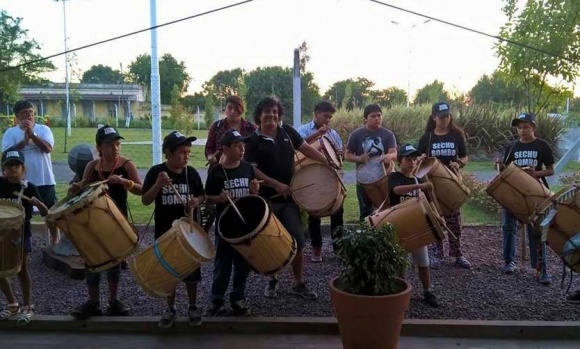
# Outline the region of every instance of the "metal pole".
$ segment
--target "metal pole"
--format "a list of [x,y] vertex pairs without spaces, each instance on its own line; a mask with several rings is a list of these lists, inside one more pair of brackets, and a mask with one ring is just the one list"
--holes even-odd
[[[69,92],[70,94],[69,87],[69,72],[68,53],[65,53],[65,92],[66,96],[65,98],[66,108],[65,106],[66,113],[66,117],[67,137],[71,137],[71,120],[70,111]],[[66,6],[65,4],[66,0],[61,0],[63,5],[63,11],[64,33],[64,48],[66,52],[68,50],[67,41],[67,37],[66,14]],[[66,151],[66,136],[65,138],[65,153]]]
[[301,123],[301,89],[300,66],[300,60],[299,49],[294,49],[294,60],[293,83],[293,127],[296,128],[300,127]]
[[122,63],[120,63],[121,83],[121,106],[121,116],[124,116],[126,120],[127,116],[126,105],[126,101],[124,97],[124,85],[123,68]]
[[406,107],[409,108],[410,104],[410,98],[411,98],[410,94],[410,90],[411,72],[411,57],[412,57],[411,53],[411,49],[409,49],[408,54],[408,77],[407,96],[407,100]]
[[[152,125],[152,147],[153,165],[158,164],[162,162],[161,151],[161,114],[160,91],[160,85],[159,66],[157,50],[157,30],[152,28],[151,33],[151,103]],[[156,27],[156,0],[150,0],[150,21],[151,27]]]

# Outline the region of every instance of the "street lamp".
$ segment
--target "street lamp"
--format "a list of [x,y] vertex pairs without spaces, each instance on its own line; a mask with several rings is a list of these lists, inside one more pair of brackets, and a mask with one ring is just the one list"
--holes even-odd
[[[408,54],[408,74],[407,95],[407,108],[409,108],[410,104],[410,89],[411,73],[411,69],[412,47],[411,40],[408,40],[409,47]],[[406,29],[410,30],[414,28],[415,28],[419,25],[425,24],[431,21],[431,19],[428,19],[421,22],[413,24]],[[402,26],[401,24],[396,21],[392,20],[390,22],[396,25]]]

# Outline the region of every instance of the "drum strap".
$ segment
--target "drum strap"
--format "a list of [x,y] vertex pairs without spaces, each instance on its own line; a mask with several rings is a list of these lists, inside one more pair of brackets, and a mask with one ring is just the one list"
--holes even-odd
[[156,241],[153,248],[154,254],[157,259],[164,269],[170,274],[176,278],[180,278],[180,274],[171,267],[163,257],[159,249],[159,245]]

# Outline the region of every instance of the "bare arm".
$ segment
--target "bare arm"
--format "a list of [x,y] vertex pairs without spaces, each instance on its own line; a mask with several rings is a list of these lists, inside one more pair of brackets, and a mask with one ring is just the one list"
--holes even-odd
[[347,149],[346,152],[345,156],[345,160],[359,164],[363,164],[369,161],[369,157],[367,153],[363,153],[365,154],[359,156],[354,154],[354,153]]
[[34,133],[30,132],[29,133],[29,137],[38,147],[41,151],[45,153],[49,153],[51,152],[53,147],[46,141],[39,137],[34,135]]
[[135,165],[132,161],[128,161],[125,166],[128,174],[128,179],[124,179],[124,183],[123,184],[126,189],[129,184],[131,180],[133,184],[128,191],[135,195],[142,195],[142,182],[137,169]]

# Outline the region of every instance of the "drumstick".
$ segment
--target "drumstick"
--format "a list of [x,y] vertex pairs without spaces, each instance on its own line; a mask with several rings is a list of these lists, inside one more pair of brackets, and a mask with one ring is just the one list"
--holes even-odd
[[228,200],[232,206],[235,211],[238,215],[240,219],[244,224],[244,225],[248,225],[247,224],[237,207],[233,201],[230,197],[225,189],[222,189],[223,193],[225,193]]
[[17,191],[14,191],[13,194],[14,195],[22,198],[30,202],[32,202],[32,198],[29,197]]
[[[312,186],[316,184],[315,183],[311,183],[311,184],[298,188],[292,190],[290,191],[295,192]],[[277,194],[270,197],[270,199],[272,199],[278,197],[283,196],[283,194]]]
[[180,202],[182,203],[180,204],[186,205],[186,203],[181,196],[177,190],[173,183],[170,182],[169,184],[171,188],[175,193],[178,197]]
[[[88,186],[90,187],[99,186],[99,185],[107,183],[109,180],[109,178],[108,178],[104,180],[91,183]],[[118,175],[118,177],[122,178],[123,177],[122,175]]]

